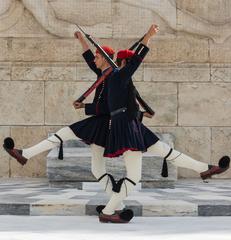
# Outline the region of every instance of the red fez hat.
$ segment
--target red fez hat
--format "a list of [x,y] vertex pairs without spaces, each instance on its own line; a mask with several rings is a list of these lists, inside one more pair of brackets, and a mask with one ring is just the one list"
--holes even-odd
[[[115,52],[111,47],[107,46],[101,46],[102,49],[109,55],[113,55]],[[96,53],[101,53],[97,50],[99,49],[96,49]]]
[[129,58],[133,56],[135,52],[131,50],[125,49],[127,50],[122,50],[118,51],[117,56],[118,59],[125,59]]

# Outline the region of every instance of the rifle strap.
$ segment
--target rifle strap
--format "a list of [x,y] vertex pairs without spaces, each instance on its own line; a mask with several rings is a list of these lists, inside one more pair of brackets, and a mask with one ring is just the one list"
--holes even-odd
[[97,79],[87,91],[83,94],[84,98],[85,98],[90,95],[90,93],[96,89],[108,76],[112,71],[113,70],[111,66],[110,68],[108,68],[104,74]]

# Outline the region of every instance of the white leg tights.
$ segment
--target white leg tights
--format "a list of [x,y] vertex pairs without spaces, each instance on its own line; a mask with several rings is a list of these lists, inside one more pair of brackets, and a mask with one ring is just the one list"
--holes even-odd
[[[175,166],[184,168],[191,169],[199,173],[208,170],[208,164],[195,160],[188,156],[173,149],[172,153],[170,155],[166,160],[169,161],[171,161]],[[159,141],[158,142],[148,148],[147,151],[156,155],[164,158],[169,152],[171,148],[170,146],[163,142]]]
[[[98,179],[107,172],[106,170],[106,166],[104,157],[103,156],[104,152],[104,148],[100,146],[93,144],[91,144],[90,147],[91,147],[92,157],[91,166],[92,174]],[[112,188],[112,184],[108,176],[104,176],[99,182],[108,195],[111,196],[113,193]],[[115,209],[118,210],[122,210],[125,206],[121,201],[121,204]]]
[[[54,135],[29,148],[25,149],[23,149],[23,156],[28,159],[40,153],[51,149],[59,145],[60,144],[60,140],[56,137]],[[68,127],[65,127],[56,132],[56,134],[64,141],[75,139],[79,139],[77,137],[72,130]]]
[[[129,151],[131,150],[127,151],[123,154],[125,165],[127,173],[127,178],[131,180],[136,184],[140,181],[141,177],[142,163],[142,152],[134,151]],[[129,181],[125,179],[122,185],[119,193],[113,192],[111,198],[104,209],[103,208],[103,213],[106,214],[110,215],[114,213],[116,209],[119,205],[127,196],[134,188],[136,186]]]
[[[93,144],[90,145],[92,154],[91,167],[92,174],[98,179],[104,174],[108,171],[106,171],[106,166],[104,157],[103,156],[104,152],[104,148],[100,146]],[[105,177],[100,180],[99,182],[102,186],[105,191],[110,195],[112,191],[112,185],[110,181],[106,175]]]

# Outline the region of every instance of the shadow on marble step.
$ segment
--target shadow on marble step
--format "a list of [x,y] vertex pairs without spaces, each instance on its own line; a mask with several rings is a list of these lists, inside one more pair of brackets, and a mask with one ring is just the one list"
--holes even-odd
[[[62,160],[57,159],[58,153],[58,148],[53,149],[47,156],[47,175],[51,186],[56,187],[62,186],[67,187],[76,187],[82,190],[82,182],[88,182],[97,181],[94,177],[91,172],[91,153],[89,147],[80,141],[71,141],[64,146],[64,159]],[[142,177],[141,182],[143,188],[154,188],[158,187],[163,188],[173,188],[174,184],[177,179],[177,168],[170,163],[168,163],[169,178],[164,178],[160,175],[162,167],[163,159],[159,157],[153,155],[149,153],[143,153],[142,172]],[[107,172],[112,174],[115,178],[117,180],[125,176],[126,176],[126,172],[123,159],[120,157],[118,158],[105,158],[107,168]],[[169,134],[164,134],[160,137],[170,145],[173,146],[173,137]]]

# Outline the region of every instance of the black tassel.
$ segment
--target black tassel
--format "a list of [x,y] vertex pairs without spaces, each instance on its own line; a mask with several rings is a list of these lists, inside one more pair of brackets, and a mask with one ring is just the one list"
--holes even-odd
[[60,144],[58,158],[59,160],[63,160],[63,141],[57,134],[53,134],[60,140]]
[[106,173],[102,175],[98,180],[99,181],[106,176],[108,176],[112,184],[112,190],[115,189],[116,189],[117,185],[117,184],[114,178],[111,174]]
[[168,177],[168,169],[167,160],[166,160],[171,154],[173,150],[172,148],[171,148],[167,155],[164,157],[164,161],[163,162],[161,176],[164,177]]
[[60,143],[59,152],[58,159],[61,160],[63,160],[63,142]]
[[125,178],[123,178],[119,180],[115,186],[114,185],[112,190],[115,192],[119,193],[123,182],[124,182]]
[[112,189],[117,185],[116,184],[116,182],[114,178],[111,174],[107,174],[111,181],[112,185],[113,188]]
[[135,186],[137,184],[135,182],[130,179],[126,177],[124,178],[120,178],[122,179],[118,180],[118,182],[114,185],[112,190],[115,192],[119,193],[121,189],[121,187],[124,181],[127,180],[128,181]]
[[165,157],[163,162],[161,176],[164,177],[168,177],[168,168],[166,159]]

